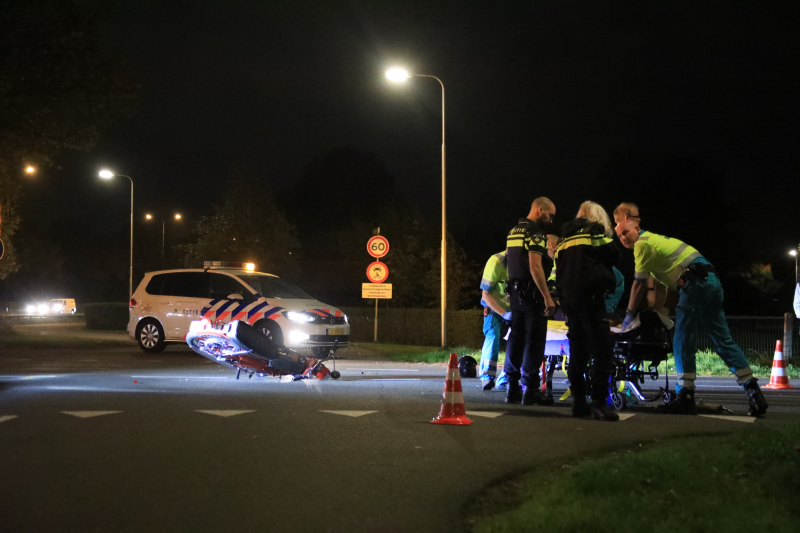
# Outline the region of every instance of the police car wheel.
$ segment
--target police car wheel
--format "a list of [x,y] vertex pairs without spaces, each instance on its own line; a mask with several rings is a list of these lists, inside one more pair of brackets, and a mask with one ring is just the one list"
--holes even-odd
[[276,322],[268,319],[263,319],[258,321],[254,324],[254,328],[261,333],[277,344],[282,345],[284,344],[282,331]]
[[136,336],[139,346],[144,352],[151,353],[155,353],[163,351],[166,345],[165,340],[165,335],[162,327],[156,320],[150,319],[145,319],[138,326]]

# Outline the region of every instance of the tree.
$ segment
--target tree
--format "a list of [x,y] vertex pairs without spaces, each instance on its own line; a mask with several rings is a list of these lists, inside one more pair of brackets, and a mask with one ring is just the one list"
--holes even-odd
[[12,238],[20,222],[14,208],[20,193],[20,181],[25,164],[49,165],[62,150],[88,150],[96,144],[102,131],[114,120],[129,113],[134,107],[137,87],[109,61],[101,59],[96,46],[97,38],[95,24],[88,13],[69,0],[0,0],[0,136],[0,205],[2,209],[2,234],[9,254],[0,264],[0,280],[16,269],[17,263]]
[[251,175],[239,175],[231,180],[223,205],[215,208],[215,215],[201,218],[196,227],[198,242],[185,246],[184,263],[185,267],[197,267],[202,265],[204,260],[254,262],[259,270],[278,274],[292,263],[292,254],[300,250],[295,227],[288,222],[262,181]]

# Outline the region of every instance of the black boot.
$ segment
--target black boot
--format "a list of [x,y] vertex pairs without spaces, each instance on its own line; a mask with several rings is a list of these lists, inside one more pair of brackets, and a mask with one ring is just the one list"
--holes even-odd
[[697,411],[695,401],[695,389],[682,388],[677,398],[668,404],[662,405],[657,408],[658,412],[668,414],[693,415],[697,415]]
[[580,418],[588,418],[592,416],[592,412],[589,404],[586,400],[585,396],[576,396],[573,403],[572,408],[572,416]]
[[609,407],[604,399],[603,401],[593,401],[590,408],[591,416],[596,419],[602,421],[619,421],[619,415],[615,412],[613,408]]
[[507,394],[505,399],[505,403],[514,404],[518,404],[521,402],[523,394],[522,393],[522,387],[518,381],[508,381],[508,387]]
[[528,386],[522,398],[522,405],[528,406],[535,405],[549,406],[553,405],[554,401],[552,397],[549,398],[536,387]]
[[749,406],[748,415],[753,416],[761,416],[765,414],[768,408],[768,404],[757,382],[757,379],[753,378],[744,385],[744,389],[748,396],[749,402]]
[[494,389],[495,387],[495,380],[494,378],[490,378],[483,386],[483,391],[490,391]]

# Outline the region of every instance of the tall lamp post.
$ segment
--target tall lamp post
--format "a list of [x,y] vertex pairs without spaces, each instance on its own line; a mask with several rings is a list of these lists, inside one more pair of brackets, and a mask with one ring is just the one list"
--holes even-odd
[[441,229],[441,346],[446,348],[446,266],[446,160],[445,137],[445,90],[443,82],[436,76],[423,74],[411,73],[402,69],[391,69],[386,72],[386,77],[390,80],[396,82],[403,82],[411,77],[431,78],[436,80],[441,86],[442,135],[441,158],[441,180],[442,194],[441,198],[442,204],[441,210],[442,214]]
[[795,258],[795,281],[796,285],[799,281],[800,283],[800,278],[798,278],[798,263],[800,260],[800,246],[797,247],[799,248],[795,249],[794,249],[789,252],[789,255]]
[[[165,268],[165,220],[166,219],[162,218],[162,268]],[[176,212],[173,217],[175,221],[179,221],[182,219],[182,215]],[[151,220],[154,218],[153,215],[149,213],[145,215],[146,220]]]
[[99,176],[104,179],[110,179],[116,176],[124,177],[129,179],[131,184],[130,219],[130,253],[129,276],[129,299],[132,295],[133,260],[133,211],[134,189],[133,181],[131,177],[126,175],[118,174],[106,169],[104,169],[99,172]]

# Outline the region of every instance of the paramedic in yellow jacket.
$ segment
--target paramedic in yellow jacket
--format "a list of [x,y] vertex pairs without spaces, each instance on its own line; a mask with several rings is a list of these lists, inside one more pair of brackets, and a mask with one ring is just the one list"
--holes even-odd
[[628,219],[615,228],[623,246],[634,250],[635,276],[623,328],[628,327],[633,320],[646,292],[646,281],[652,275],[658,282],[680,293],[679,301],[676,310],[676,320],[673,346],[675,363],[678,379],[676,390],[679,394],[678,398],[661,409],[666,412],[677,414],[696,414],[694,394],[696,373],[697,336],[700,326],[710,335],[716,353],[721,357],[748,395],[750,407],[749,414],[756,416],[765,415],[768,405],[744,355],[731,336],[723,308],[723,290],[713,266],[694,248],[680,240],[641,230],[637,219]]

